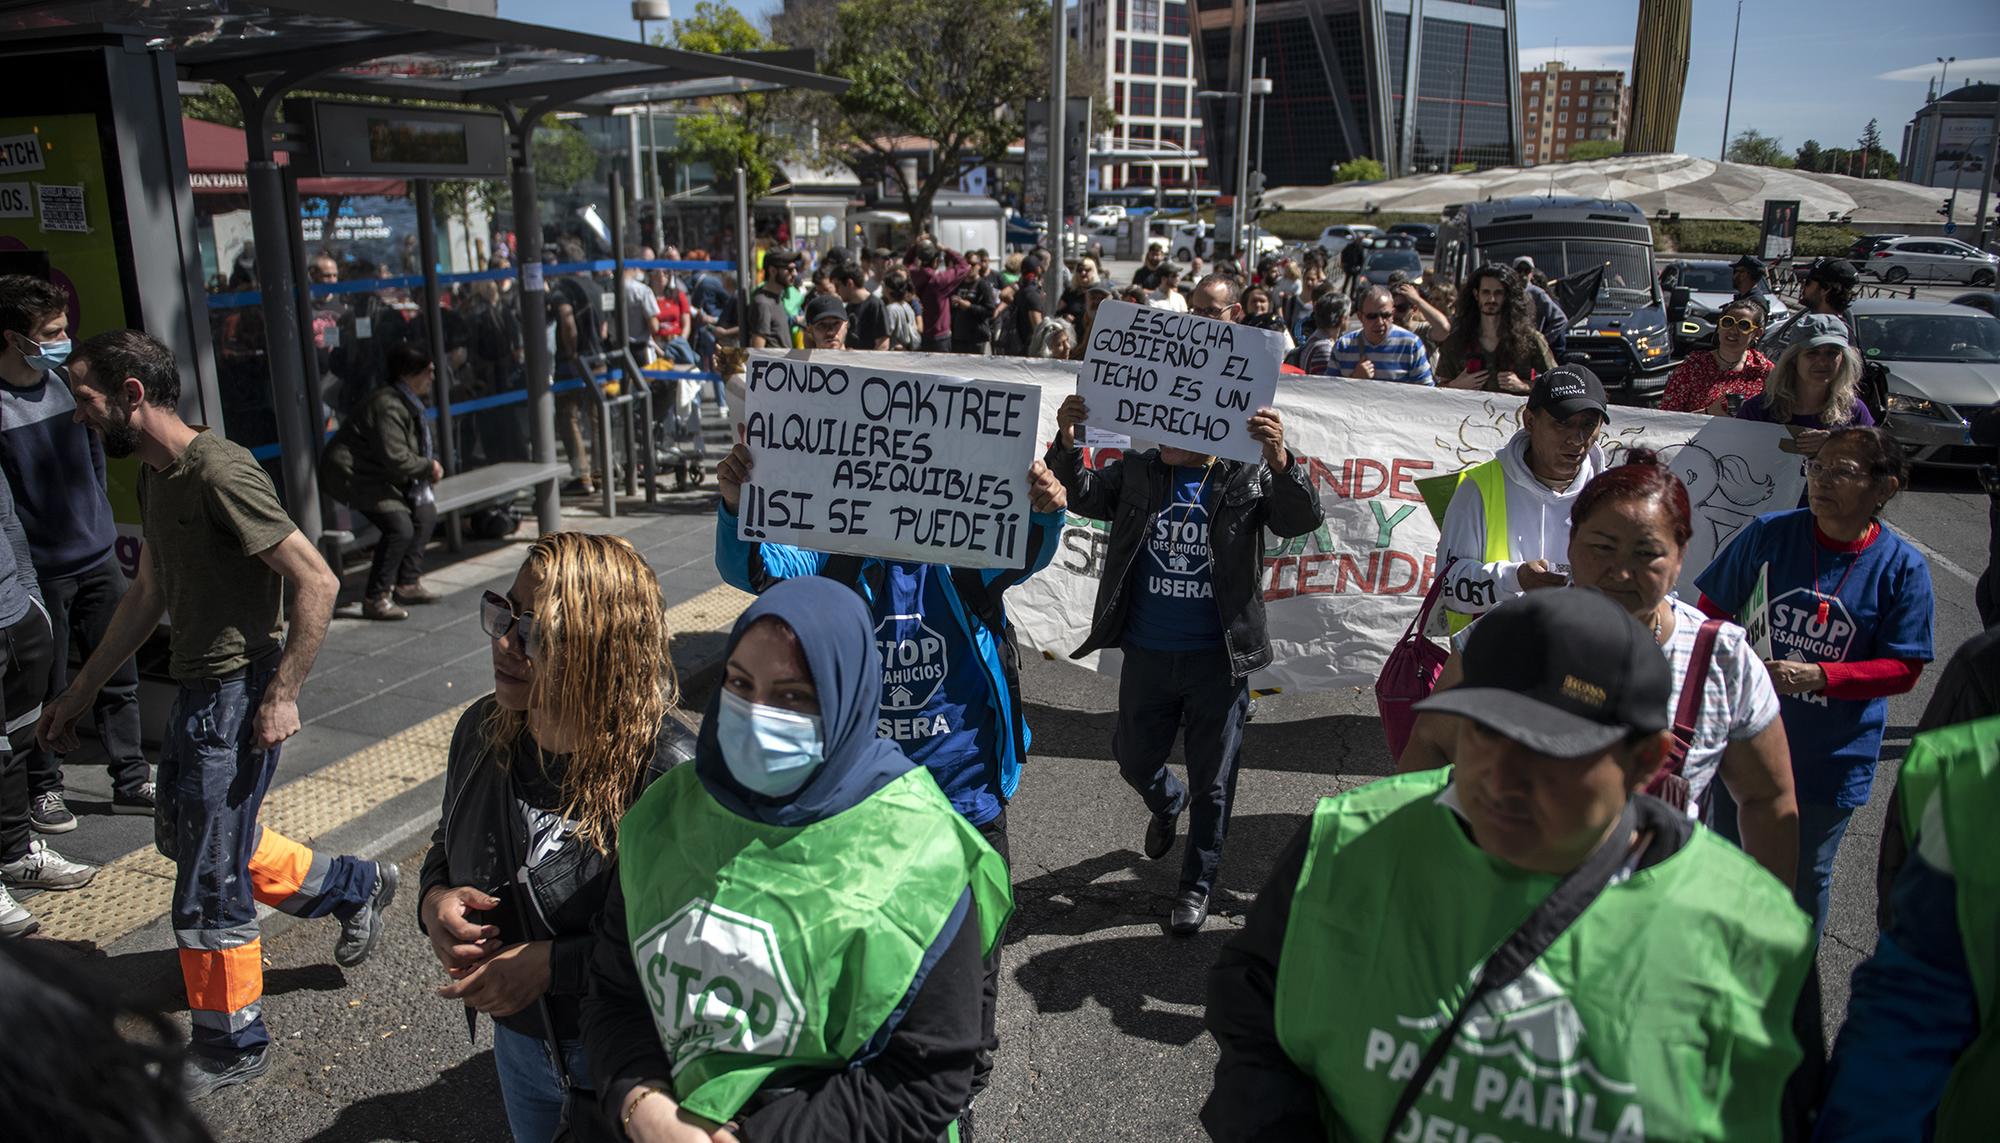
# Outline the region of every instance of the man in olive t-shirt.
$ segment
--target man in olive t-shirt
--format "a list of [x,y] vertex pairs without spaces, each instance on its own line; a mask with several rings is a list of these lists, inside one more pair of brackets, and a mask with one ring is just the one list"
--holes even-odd
[[[192,1047],[183,1078],[190,1099],[254,1078],[268,1069],[269,1035],[261,1015],[262,968],[256,909],[258,902],[304,918],[334,914],[343,920],[333,957],[340,966],[357,966],[373,949],[399,877],[394,865],[319,854],[258,824],[258,813],[284,741],[300,729],[296,697],[323,639],[338,588],[337,577],[285,514],[267,474],[242,447],[179,419],[179,370],[168,347],[141,332],[122,330],[96,335],[73,352],[68,369],[78,419],[102,435],[107,456],[139,456],[145,556],[104,637],[67,689],[47,705],[37,731],[44,747],[73,747],[77,721],[115,666],[130,657],[170,610],[171,672],[179,683],[159,763],[156,844],[177,865],[171,917],[190,1006]],[[285,583],[297,593],[288,640],[281,625]]]

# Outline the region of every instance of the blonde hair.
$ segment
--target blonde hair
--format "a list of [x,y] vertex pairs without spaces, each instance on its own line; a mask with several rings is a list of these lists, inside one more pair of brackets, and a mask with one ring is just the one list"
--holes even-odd
[[[1807,348],[1802,340],[1786,349],[1767,379],[1763,391],[1766,413],[1773,423],[1786,424],[1796,415],[1810,415],[1808,411],[1797,408],[1799,378],[1799,359]],[[1862,377],[1862,362],[1859,353],[1851,346],[1843,346],[1840,363],[1830,383],[1824,407],[1818,411],[1819,420],[1829,427],[1844,426],[1852,420],[1853,407]]]
[[[657,576],[634,546],[622,537],[561,531],[540,538],[530,547],[526,561],[541,583],[534,609],[540,648],[528,704],[576,733],[576,744],[560,783],[563,817],[576,822],[576,837],[607,856],[615,840],[616,828],[653,757],[660,728],[679,698]],[[482,727],[490,756],[504,761],[527,729],[527,712],[505,710],[495,704]]]

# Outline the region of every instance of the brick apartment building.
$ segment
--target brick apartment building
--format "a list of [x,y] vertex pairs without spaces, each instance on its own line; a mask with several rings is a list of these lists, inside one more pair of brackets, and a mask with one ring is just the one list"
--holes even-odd
[[1522,156],[1525,165],[1568,161],[1570,147],[1587,140],[1622,142],[1629,124],[1631,93],[1623,72],[1575,70],[1553,60],[1540,69],[1520,72]]

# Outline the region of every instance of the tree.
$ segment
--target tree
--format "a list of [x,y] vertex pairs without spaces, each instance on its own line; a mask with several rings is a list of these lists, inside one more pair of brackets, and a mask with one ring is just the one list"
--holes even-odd
[[1380,181],[1386,177],[1386,173],[1381,163],[1372,158],[1363,156],[1351,159],[1337,166],[1332,174],[1334,183]]
[[1587,140],[1569,146],[1567,158],[1571,161],[1585,161],[1606,158],[1622,154],[1624,149],[1622,142],[1611,140]]
[[[678,142],[671,152],[678,162],[707,162],[720,179],[740,165],[745,169],[748,194],[753,200],[771,189],[781,164],[804,156],[807,147],[791,126],[799,121],[800,100],[789,93],[773,92],[710,97],[702,102],[701,113],[681,118],[677,124]],[[773,50],[779,45],[738,11],[714,0],[699,0],[690,17],[673,22],[672,45],[685,50],[716,54]]]
[[1856,173],[1865,178],[1896,178],[1898,165],[1885,151],[1877,119],[1871,118],[1867,123],[1856,145],[1861,155],[1861,161]]
[[1732,162],[1781,168],[1791,168],[1795,166],[1795,160],[1783,151],[1781,138],[1762,134],[1754,129],[1745,129],[1729,142],[1726,158]]
[[[917,229],[929,220],[935,194],[956,179],[967,160],[999,158],[1021,135],[1020,111],[1028,101],[1046,95],[1049,6],[1036,0],[845,0],[836,11],[824,69],[852,82],[845,94],[820,102],[819,133],[831,151],[865,180],[883,180],[893,188]],[[906,164],[907,148],[900,142],[912,137],[928,141],[931,151],[928,166]]]
[[1815,172],[1824,170],[1825,153],[1819,143],[1813,139],[1808,139],[1798,149],[1795,155],[1796,169]]

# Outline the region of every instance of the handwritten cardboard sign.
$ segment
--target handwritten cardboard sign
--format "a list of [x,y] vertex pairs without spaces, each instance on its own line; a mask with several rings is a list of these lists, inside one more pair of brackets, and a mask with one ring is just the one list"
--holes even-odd
[[849,360],[823,363],[776,354],[753,354],[747,369],[744,437],[753,465],[738,511],[740,539],[787,544],[818,551],[976,567],[1025,567],[1030,518],[1026,475],[1036,455],[1040,394],[1038,386],[869,367]]
[[1248,436],[1246,422],[1258,409],[1272,405],[1285,343],[1281,334],[1189,314],[1109,300],[1096,311],[1077,391],[1086,400],[1091,427],[1207,454],[1254,463],[1262,455],[1262,447]]

